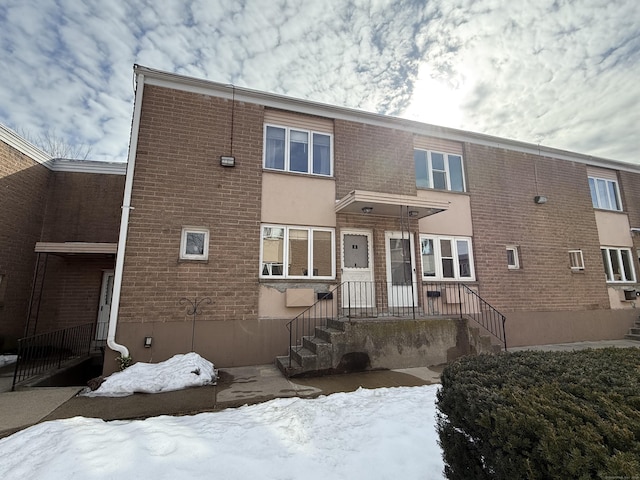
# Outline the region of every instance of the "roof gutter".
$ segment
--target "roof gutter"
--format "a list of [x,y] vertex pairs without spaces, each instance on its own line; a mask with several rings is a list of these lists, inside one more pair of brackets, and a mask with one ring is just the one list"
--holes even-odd
[[134,173],[141,113],[141,109],[144,86],[144,74],[136,73],[136,85],[135,98],[126,176],[118,245],[117,251],[112,300],[108,329],[107,344],[109,348],[119,353],[123,358],[130,356],[128,348],[116,342],[115,338],[118,318],[127,236],[130,210],[133,209],[131,202]]

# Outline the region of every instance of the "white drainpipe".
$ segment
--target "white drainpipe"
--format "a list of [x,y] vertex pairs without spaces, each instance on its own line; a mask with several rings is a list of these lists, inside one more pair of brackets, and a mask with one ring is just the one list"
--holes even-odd
[[127,347],[116,342],[115,339],[119,308],[124,263],[126,243],[128,230],[128,223],[130,211],[133,207],[130,205],[131,201],[135,163],[137,148],[143,90],[144,86],[144,76],[137,73],[135,98],[133,118],[131,132],[131,138],[129,150],[124,195],[116,261],[112,299],[107,339],[107,344],[109,348],[119,353],[123,357],[129,357],[129,351]]

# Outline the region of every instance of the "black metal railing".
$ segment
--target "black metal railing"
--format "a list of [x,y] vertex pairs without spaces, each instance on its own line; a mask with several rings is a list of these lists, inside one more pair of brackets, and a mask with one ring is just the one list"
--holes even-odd
[[18,339],[18,356],[15,369],[12,388],[13,392],[17,383],[55,369],[59,369],[66,362],[73,359],[89,356],[91,352],[95,330],[95,323],[86,324]]
[[488,303],[472,288],[460,282],[419,282],[407,283],[346,281],[334,287],[326,295],[332,299],[321,299],[294,318],[287,325],[289,332],[289,361],[291,367],[291,352],[302,348],[302,337],[314,337],[316,327],[326,327],[328,319],[394,317],[412,319],[423,317],[439,317],[443,316],[465,318],[474,321],[487,333],[499,340],[502,346],[506,351],[505,316]]
[[337,319],[339,316],[339,294],[342,284],[333,287],[327,293],[318,293],[318,300],[311,306],[306,309],[286,324],[289,334],[289,367],[291,367],[291,355],[294,349],[301,348],[303,337],[315,336],[315,331],[316,327],[326,327],[328,319]]

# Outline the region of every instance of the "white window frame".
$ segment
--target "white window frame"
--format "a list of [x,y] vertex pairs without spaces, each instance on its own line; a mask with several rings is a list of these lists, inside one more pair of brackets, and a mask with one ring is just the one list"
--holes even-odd
[[[472,238],[468,237],[441,236],[420,234],[420,253],[422,250],[422,239],[431,239],[433,243],[435,263],[435,276],[424,276],[424,266],[422,262],[422,254],[421,252],[420,259],[422,273],[422,281],[475,281],[475,274]],[[444,278],[443,274],[441,249],[440,240],[447,240],[452,242],[452,247],[454,278]],[[468,243],[469,254],[470,277],[461,277],[460,272],[458,248],[457,241],[464,241]]]
[[[605,277],[607,283],[636,283],[636,277],[633,255],[631,249],[627,247],[601,247],[601,252],[607,251],[606,259],[604,259]],[[629,258],[629,264],[631,271],[629,272],[624,271],[624,277],[617,281],[613,276],[613,267],[611,263],[611,257],[610,252],[616,252],[618,262],[621,268],[624,269],[624,264],[622,261],[622,251],[628,252]]]
[[509,263],[509,257],[507,253],[507,268],[511,270],[516,270],[520,269],[519,254],[519,247],[514,245],[507,245],[506,248],[506,252],[512,252],[514,261],[513,263]]
[[[327,132],[305,129],[306,128],[291,127],[275,124],[265,123],[263,130],[263,169],[276,172],[287,172],[299,174],[326,177],[333,177],[334,173],[334,145],[333,134]],[[267,166],[267,131],[268,127],[276,128],[285,130],[285,135],[284,168],[280,169]],[[291,171],[290,164],[291,132],[291,131],[302,132],[308,134],[308,143],[307,172]],[[313,147],[314,134],[329,136],[330,162],[329,174],[317,173],[313,173],[313,165],[314,161],[313,157],[314,145]]]
[[[592,204],[595,196],[595,203],[593,206],[594,208],[612,211],[623,211],[622,202],[618,182],[615,180],[593,176],[588,176],[589,186],[592,200]],[[597,185],[598,181],[603,182],[607,185],[606,192],[606,198],[603,198]],[[612,200],[608,186],[609,182],[614,185],[614,193],[616,198]],[[618,208],[609,208],[617,202]],[[593,181],[593,190],[592,188],[591,181]]]
[[[331,228],[321,227],[284,225],[262,224],[260,231],[260,253],[259,278],[272,280],[277,279],[332,280],[335,279],[336,273],[335,234],[335,229]],[[265,228],[278,229],[282,229],[283,233],[283,237],[276,237],[283,239],[283,275],[263,275],[263,241]],[[307,269],[308,275],[289,275],[289,234],[290,230],[306,230],[308,233],[307,239],[308,243],[307,258]],[[314,232],[327,232],[331,233],[331,275],[327,276],[313,275],[313,238]]]
[[568,250],[569,256],[570,267],[572,271],[582,271],[585,269],[584,264],[583,252],[579,248],[574,250]]
[[[208,260],[209,246],[209,229],[204,228],[200,227],[183,227],[181,235],[180,252],[180,260]],[[204,239],[203,254],[190,254],[186,252],[187,242],[187,236],[189,233],[204,234],[205,238]]]
[[[460,154],[448,153],[423,149],[419,148],[414,148],[414,156],[416,151],[426,152],[426,164],[429,186],[427,187],[421,186],[417,188],[423,188],[436,189],[434,186],[433,174],[432,157],[433,153],[439,154],[443,156],[444,160],[446,183],[447,183],[445,191],[459,191],[457,190],[452,190],[451,185],[451,179],[449,163],[449,157],[454,156],[460,158],[462,182],[462,192],[466,192],[466,184],[464,164],[464,157]],[[416,179],[416,185],[417,183],[417,177]]]

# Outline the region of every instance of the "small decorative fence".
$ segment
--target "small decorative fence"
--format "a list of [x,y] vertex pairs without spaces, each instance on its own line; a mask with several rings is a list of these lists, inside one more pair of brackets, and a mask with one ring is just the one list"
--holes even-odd
[[483,299],[473,288],[458,282],[423,282],[405,283],[383,282],[343,282],[324,294],[320,294],[317,302],[302,312],[288,323],[290,351],[301,348],[303,336],[314,337],[316,327],[325,327],[328,320],[362,318],[396,317],[400,319],[410,319],[445,316],[472,320],[488,333],[500,341],[506,351],[505,316]]
[[92,350],[95,322],[23,338],[18,340],[18,356],[13,379],[12,392],[18,383],[54,369],[59,369],[66,362],[70,360],[89,356]]

